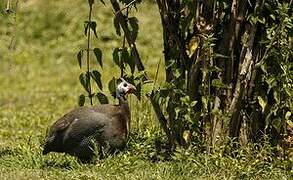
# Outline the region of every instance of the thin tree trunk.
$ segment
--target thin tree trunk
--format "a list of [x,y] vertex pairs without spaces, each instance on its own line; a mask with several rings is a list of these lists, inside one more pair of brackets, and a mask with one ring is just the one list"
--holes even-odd
[[[234,92],[233,97],[229,111],[231,115],[231,118],[229,128],[229,134],[230,138],[238,140],[239,136],[239,133],[241,125],[240,110],[243,109],[243,102],[244,96],[246,93],[246,89],[251,78],[251,70],[255,68],[252,67],[253,63],[253,58],[252,53],[255,35],[257,27],[257,23],[256,23],[246,30],[246,34],[249,34],[248,40],[248,44],[243,46],[240,57],[239,75],[237,80],[236,87]],[[263,4],[263,0],[258,0],[256,6],[256,12],[257,14],[261,12]]]

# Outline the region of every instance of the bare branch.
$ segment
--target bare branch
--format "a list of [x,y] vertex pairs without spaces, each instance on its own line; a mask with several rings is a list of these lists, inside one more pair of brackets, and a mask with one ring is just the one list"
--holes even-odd
[[11,13],[12,12],[11,5],[11,0],[7,0],[6,11],[7,13]]
[[167,120],[164,115],[162,111],[158,102],[154,100],[154,92],[152,92],[149,98],[150,98],[153,108],[160,123],[163,129],[167,136],[168,140],[171,146],[173,144],[171,136],[170,128],[169,130],[167,123]]

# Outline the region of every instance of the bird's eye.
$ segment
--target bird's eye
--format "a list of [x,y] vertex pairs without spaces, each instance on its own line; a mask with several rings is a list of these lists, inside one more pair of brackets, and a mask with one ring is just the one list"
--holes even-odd
[[126,87],[127,87],[127,83],[124,83],[123,86]]

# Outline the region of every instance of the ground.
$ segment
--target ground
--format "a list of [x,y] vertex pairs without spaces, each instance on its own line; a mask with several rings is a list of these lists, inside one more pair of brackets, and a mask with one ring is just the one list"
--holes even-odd
[[[220,154],[198,153],[193,149],[184,150],[180,149],[170,157],[164,157],[164,152],[156,152],[156,142],[164,142],[164,135],[161,130],[147,98],[143,98],[139,101],[133,96],[129,97],[132,115],[130,140],[125,151],[117,155],[108,157],[93,164],[81,164],[73,157],[67,155],[52,153],[46,156],[41,155],[43,141],[48,127],[60,116],[77,106],[77,99],[80,93],[84,93],[78,79],[80,71],[76,58],[78,50],[85,47],[86,40],[83,34],[83,23],[87,18],[87,2],[82,0],[72,1],[67,0],[45,1],[28,0],[23,2],[19,1],[16,17],[4,13],[5,1],[0,2],[1,11],[0,42],[0,173],[0,179],[157,179],[288,179],[293,178],[292,161],[280,159],[270,159],[271,157],[266,149],[262,152],[249,156],[249,151],[244,150],[235,157],[225,157]],[[138,38],[138,48],[150,76],[154,77],[158,64],[163,57],[162,52],[162,38],[159,13],[153,1],[146,1],[138,6],[138,11],[133,13],[138,17],[140,26]],[[103,79],[105,83],[114,76],[119,77],[119,71],[113,67],[112,54],[113,49],[122,44],[123,38],[115,35],[113,25],[112,12],[108,3],[106,7],[97,1],[94,6],[94,18],[97,22],[98,39],[93,38],[91,47],[100,47],[103,51],[103,60],[105,65],[102,71]],[[164,72],[162,66],[159,70],[159,80],[164,80]],[[99,69],[94,61],[91,66]],[[116,103],[112,98],[111,103]],[[107,88],[104,93],[108,93]]]

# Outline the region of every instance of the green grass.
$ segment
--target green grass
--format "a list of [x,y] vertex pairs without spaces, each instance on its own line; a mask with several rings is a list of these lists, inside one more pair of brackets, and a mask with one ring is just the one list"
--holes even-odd
[[[156,150],[156,142],[163,142],[164,138],[148,100],[144,98],[139,103],[134,96],[130,97],[132,119],[130,140],[125,151],[115,156],[111,156],[94,164],[85,165],[78,163],[74,157],[52,153],[46,156],[41,155],[41,147],[47,128],[60,116],[77,106],[77,98],[80,93],[84,93],[78,81],[78,76],[81,71],[77,65],[76,54],[80,48],[85,47],[86,40],[83,34],[83,23],[87,16],[87,2],[80,0],[76,1],[62,0],[53,1],[47,0],[40,1],[34,0],[20,2],[16,20],[16,31],[14,31],[14,25],[13,15],[7,16],[2,10],[0,18],[0,123],[0,179],[156,179],[292,179],[292,161],[275,159],[270,160],[271,156],[261,152],[251,155],[250,151],[242,152],[236,158],[224,157],[219,154],[196,153],[195,149],[186,150],[180,150],[170,158],[164,158],[164,152]],[[140,27],[137,45],[150,77],[154,77],[159,60],[163,58],[162,51],[162,38],[159,14],[155,5],[148,1],[139,6],[139,11],[134,13],[140,21]],[[103,51],[104,68],[102,71],[103,79],[106,83],[114,75],[118,78],[119,70],[113,67],[112,56],[112,50],[122,44],[122,38],[116,36],[113,26],[112,12],[109,6],[105,7],[96,2],[94,12],[94,18],[98,23],[98,39],[93,39],[93,47],[100,47]],[[8,46],[14,33],[16,38],[15,49],[9,50]],[[161,65],[159,76],[160,81],[164,79],[164,73]],[[5,9],[5,2],[0,1],[1,10]],[[97,68],[94,62],[92,67]]]

